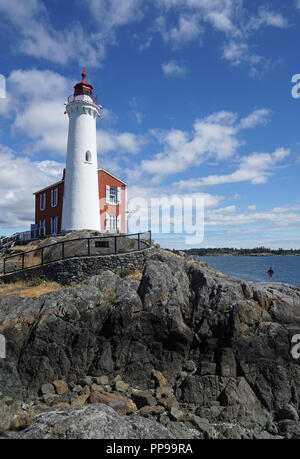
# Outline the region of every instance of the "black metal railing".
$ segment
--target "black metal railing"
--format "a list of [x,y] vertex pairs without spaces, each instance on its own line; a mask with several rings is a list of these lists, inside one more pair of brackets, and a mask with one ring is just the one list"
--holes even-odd
[[53,244],[17,254],[4,258],[0,271],[3,275],[21,271],[30,268],[70,258],[93,256],[97,256],[114,255],[128,253],[144,250],[152,246],[151,237],[151,230],[143,233],[113,235],[65,240]]

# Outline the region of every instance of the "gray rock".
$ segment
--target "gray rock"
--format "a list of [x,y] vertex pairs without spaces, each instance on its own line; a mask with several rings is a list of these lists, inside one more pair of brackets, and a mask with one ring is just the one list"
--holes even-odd
[[81,393],[83,388],[82,387],[81,385],[75,385],[72,390],[72,391],[77,393]]
[[124,419],[117,414],[113,409],[104,405],[91,405],[87,406],[74,408],[57,408],[38,413],[34,422],[31,426],[20,432],[15,432],[10,434],[10,438],[25,439],[118,439],[173,439],[172,434],[164,427],[156,422],[136,416]]
[[184,416],[184,412],[177,407],[171,407],[169,413],[170,419],[174,421],[179,421],[183,420]]
[[182,367],[184,371],[190,372],[194,372],[196,370],[196,366],[195,362],[191,360],[186,360],[188,361],[183,362],[183,366]]
[[286,404],[284,407],[279,410],[278,411],[276,414],[276,418],[278,421],[285,420],[292,420],[298,422],[299,418],[299,416],[295,408],[290,404]]
[[43,395],[55,394],[55,389],[53,385],[49,383],[47,384],[43,384],[40,389],[40,394]]

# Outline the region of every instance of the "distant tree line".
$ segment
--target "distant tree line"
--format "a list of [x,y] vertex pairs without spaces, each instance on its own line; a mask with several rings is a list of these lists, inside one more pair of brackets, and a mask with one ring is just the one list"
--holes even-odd
[[184,252],[188,257],[189,255],[196,256],[202,256],[225,255],[234,255],[238,256],[253,255],[300,255],[300,249],[281,249],[283,248],[276,249],[272,249],[262,246],[249,249],[225,248],[196,248],[184,250],[173,250],[173,252],[178,254]]

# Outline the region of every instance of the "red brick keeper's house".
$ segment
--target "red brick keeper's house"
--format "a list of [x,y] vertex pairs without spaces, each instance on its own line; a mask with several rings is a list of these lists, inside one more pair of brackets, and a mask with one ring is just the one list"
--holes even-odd
[[[98,186],[100,210],[99,221],[99,230],[103,232],[115,232],[126,233],[127,227],[127,215],[126,211],[127,191],[127,184],[109,172],[103,169],[98,169]],[[35,227],[43,228],[44,235],[58,234],[61,230],[64,187],[64,173],[62,180],[34,193],[35,197]]]

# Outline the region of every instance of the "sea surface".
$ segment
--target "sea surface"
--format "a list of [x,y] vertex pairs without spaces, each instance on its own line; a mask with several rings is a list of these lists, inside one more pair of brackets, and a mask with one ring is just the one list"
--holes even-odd
[[201,257],[196,257],[197,260],[203,261],[215,269],[233,277],[234,277],[248,281],[259,282],[268,282],[269,278],[267,273],[268,269],[272,266],[274,273],[273,282],[282,282],[296,286],[300,286],[300,256],[269,256],[265,257],[247,256],[203,256]]

